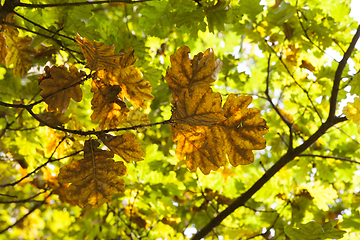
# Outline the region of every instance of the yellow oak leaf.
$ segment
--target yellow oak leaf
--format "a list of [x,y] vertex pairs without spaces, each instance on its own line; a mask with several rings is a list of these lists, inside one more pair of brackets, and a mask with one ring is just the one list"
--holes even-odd
[[114,136],[107,134],[100,135],[99,137],[104,144],[113,152],[118,155],[125,161],[129,163],[129,162],[134,161],[142,161],[144,153],[140,146],[140,142],[139,144],[135,139],[135,134],[130,132],[127,132],[119,136]]
[[188,89],[190,94],[197,88],[209,88],[211,83],[215,81],[218,73],[219,73],[222,67],[222,61],[218,58],[215,62],[215,55],[213,50],[211,49],[206,50],[204,53],[200,53],[195,56],[192,61],[189,57],[190,49],[186,46],[181,46],[170,58],[172,69],[168,68],[165,78],[169,86],[169,88],[173,96],[174,100],[177,100],[183,89]]
[[[65,116],[65,115],[55,111],[53,112],[45,111],[45,112],[38,114],[36,114],[36,116],[43,120],[46,123],[52,126],[59,126],[64,124],[68,122],[69,120],[69,118]],[[44,124],[40,123],[40,126],[44,126]]]
[[123,162],[116,162],[112,159],[114,155],[111,151],[102,150],[98,148],[99,144],[96,140],[86,140],[84,148],[84,159],[78,161],[69,165],[62,167],[59,172],[58,179],[60,183],[72,183],[66,190],[66,198],[70,201],[78,201],[78,206],[83,207],[90,205],[95,208],[99,208],[104,203],[111,201],[112,195],[121,193],[125,191],[125,181],[118,176],[123,176],[126,174],[127,170]]
[[79,72],[75,66],[69,66],[70,73],[64,65],[59,67],[53,66],[50,68],[46,65],[45,70],[47,77],[40,79],[39,87],[44,91],[40,94],[48,105],[49,112],[58,109],[60,113],[65,113],[69,105],[71,98],[78,102],[82,101],[82,91],[80,87],[80,83],[82,82],[82,78],[86,75],[85,72],[81,71]]
[[248,108],[248,107],[252,100],[252,96],[247,96],[241,95],[236,98],[233,94],[230,94],[223,107],[227,119],[218,123],[226,134],[225,144],[224,147],[228,156],[229,162],[234,166],[249,164],[254,161],[254,156],[251,150],[260,150],[266,148],[266,142],[264,136],[268,131],[268,127],[264,119],[260,118],[260,110],[256,108]]
[[[129,127],[141,125],[146,125],[151,123],[149,119],[149,118],[148,114],[145,113],[140,110],[140,108],[135,108],[132,106],[131,108],[130,106],[130,111],[127,117],[120,125],[120,127]],[[139,128],[138,130],[140,130]]]
[[263,136],[267,133],[268,128],[264,119],[260,118],[260,110],[248,107],[252,100],[251,96],[240,96],[236,98],[234,95],[230,94],[223,108],[226,119],[219,122],[212,126],[191,126],[187,124],[176,124],[170,127],[173,133],[172,140],[177,141],[176,154],[180,161],[186,156],[186,164],[190,171],[194,171],[198,168],[205,174],[209,174],[211,170],[216,170],[225,165],[227,157],[233,166],[248,164],[254,162],[254,156],[252,150],[259,150],[265,148],[266,141]]
[[221,97],[220,93],[213,93],[211,88],[196,88],[190,96],[188,89],[184,89],[175,103],[175,110],[173,111],[172,120],[175,120],[176,123],[183,123],[187,124],[191,126],[209,126],[218,122],[225,119],[224,113],[221,107]]
[[118,127],[123,120],[127,117],[129,110],[126,105],[123,101],[123,99],[118,96],[121,91],[120,87],[116,85],[114,86],[106,85],[99,81],[93,79],[92,83],[92,87],[91,91],[95,93],[91,102],[93,111],[91,117],[92,123],[100,120],[99,125],[100,129],[113,128]]
[[328,203],[329,204],[334,204],[335,199],[338,197],[337,191],[331,186],[333,185],[326,186],[322,185],[320,181],[316,181],[313,185],[308,185],[305,187],[314,199],[313,200],[315,205],[320,209],[324,211],[328,211],[329,209]]
[[104,69],[108,67],[117,67],[118,61],[123,54],[121,52],[116,54],[114,53],[115,47],[114,45],[107,47],[104,43],[100,43],[83,38],[78,34],[77,34],[75,38],[81,49],[87,62],[87,67],[91,70],[98,71],[96,70]]
[[359,125],[360,125],[360,99],[359,97],[355,97],[357,98],[354,98],[354,103],[349,102],[348,101],[347,106],[344,107],[343,112],[346,116],[347,118],[351,120],[355,123]]
[[[32,38],[27,36],[23,37],[19,37],[19,33],[17,29],[11,28],[5,28],[3,35],[6,40],[6,48],[7,46],[5,61],[5,65],[8,69],[13,64],[13,70],[14,76],[24,77],[34,62],[30,56],[35,54],[35,50],[29,46],[32,41]],[[2,54],[4,56],[6,50],[2,50]],[[2,49],[5,47],[2,41]]]
[[132,47],[128,52],[123,55],[117,62],[117,67],[110,67],[106,69],[97,72],[97,76],[100,80],[106,84],[115,85],[119,85],[122,90],[120,94],[122,97],[126,97],[134,106],[138,107],[147,108],[143,100],[150,100],[155,97],[151,94],[152,88],[150,82],[144,79],[142,74],[133,63],[137,60],[133,55],[133,51]]
[[190,126],[186,124],[177,124],[171,127],[171,129],[174,133],[172,139],[173,141],[177,141],[176,154],[181,161],[186,155],[186,165],[189,170],[194,172],[198,168],[205,174],[209,174],[211,170],[215,171],[226,164],[226,153],[224,147],[224,140],[226,137],[220,126],[203,127],[201,126]]

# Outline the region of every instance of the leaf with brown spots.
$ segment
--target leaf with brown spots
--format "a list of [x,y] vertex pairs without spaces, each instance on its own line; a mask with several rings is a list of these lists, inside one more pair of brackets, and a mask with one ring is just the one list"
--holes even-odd
[[115,46],[106,47],[105,43],[100,43],[83,38],[78,34],[77,34],[75,38],[81,49],[87,62],[87,67],[91,70],[98,71],[96,70],[104,69],[108,67],[117,67],[119,60],[123,53],[114,54]]
[[65,113],[69,105],[71,98],[78,102],[82,101],[82,91],[79,85],[82,83],[82,79],[85,75],[85,72],[81,71],[79,72],[76,67],[72,66],[69,67],[70,73],[64,65],[59,67],[53,66],[50,69],[48,66],[45,67],[46,77],[40,79],[40,88],[44,91],[40,94],[45,100],[48,105],[49,111],[53,111],[58,109],[60,113]]
[[113,86],[109,85],[106,85],[100,81],[94,80],[92,82],[92,87],[91,91],[95,93],[91,102],[93,111],[91,117],[92,123],[100,120],[99,125],[101,129],[114,128],[119,126],[123,120],[127,117],[129,110],[126,105],[123,101],[123,99],[118,96],[122,89],[117,85]]
[[105,203],[111,201],[113,195],[121,193],[125,191],[125,181],[118,176],[123,176],[126,174],[127,170],[123,162],[116,162],[112,159],[114,155],[111,151],[102,150],[98,148],[99,144],[96,140],[89,140],[85,142],[84,151],[84,159],[80,160],[76,162],[61,168],[59,174],[58,179],[60,183],[72,183],[66,190],[66,197],[68,201],[78,201],[78,206],[83,207],[90,205],[95,208],[99,208]]
[[210,87],[207,89],[203,88],[196,88],[190,96],[188,89],[184,89],[175,103],[175,109],[173,112],[172,119],[177,123],[183,123],[187,124],[191,126],[209,126],[218,122],[225,119],[224,113],[221,107],[221,97],[220,93],[213,93]]
[[171,92],[175,101],[181,94],[183,89],[188,89],[190,95],[197,88],[209,88],[211,83],[215,81],[218,73],[219,73],[222,67],[222,61],[218,58],[215,62],[215,55],[213,49],[208,49],[203,53],[198,53],[192,61],[189,57],[190,49],[186,46],[181,46],[170,58],[171,63],[172,67],[167,69],[165,79],[169,86]]
[[136,161],[142,161],[144,153],[141,148],[139,143],[135,141],[135,134],[134,134],[130,132],[127,132],[119,136],[114,136],[107,134],[100,135],[99,137],[104,144],[113,152],[118,155],[125,161],[129,163],[129,162]]

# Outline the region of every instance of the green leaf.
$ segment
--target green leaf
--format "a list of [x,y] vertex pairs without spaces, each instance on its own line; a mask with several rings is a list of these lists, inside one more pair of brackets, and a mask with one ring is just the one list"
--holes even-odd
[[304,224],[300,224],[299,223],[297,227],[285,227],[285,234],[292,240],[318,240],[331,238],[332,239],[338,239],[342,238],[346,231],[335,229],[334,226],[336,225],[337,221],[335,223],[331,221],[325,223],[321,225],[315,222],[311,222]]

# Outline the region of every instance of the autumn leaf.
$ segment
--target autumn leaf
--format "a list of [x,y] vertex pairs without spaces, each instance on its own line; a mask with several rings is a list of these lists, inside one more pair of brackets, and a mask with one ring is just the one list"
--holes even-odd
[[215,123],[225,119],[224,113],[221,107],[221,97],[220,93],[213,93],[211,88],[196,88],[190,96],[188,89],[184,89],[175,103],[175,109],[173,113],[172,118],[175,122],[179,123],[183,123],[187,124],[191,126],[209,126]]
[[92,123],[100,120],[99,125],[100,129],[113,128],[118,127],[121,122],[127,117],[129,110],[126,106],[122,99],[118,97],[121,90],[119,86],[106,85],[99,81],[93,79],[92,83],[92,87],[91,91],[95,93],[91,102],[93,111],[91,117]]
[[114,136],[107,134],[100,135],[99,137],[104,144],[114,153],[118,155],[125,161],[129,163],[129,162],[134,161],[142,161],[144,153],[141,148],[139,143],[135,140],[135,134],[134,134],[130,132],[127,132],[119,136]]
[[110,201],[113,194],[118,194],[124,192],[125,188],[125,181],[118,176],[124,176],[127,170],[123,162],[116,162],[112,159],[114,155],[112,152],[98,149],[99,143],[94,140],[89,140],[85,142],[84,151],[84,159],[63,167],[60,170],[58,178],[60,183],[71,183],[71,184],[66,191],[67,197],[70,201],[79,201],[78,203],[81,208],[90,205],[98,209],[102,204]]
[[170,58],[172,69],[168,68],[165,78],[169,86],[171,92],[175,101],[181,94],[183,89],[188,89],[190,95],[197,88],[208,88],[212,82],[216,80],[217,75],[220,71],[222,67],[222,61],[219,59],[215,61],[215,55],[212,49],[207,49],[204,53],[200,53],[195,56],[192,61],[189,57],[190,49],[186,46],[181,46]]
[[[65,116],[65,115],[55,111],[54,112],[44,111],[43,113],[37,114],[36,115],[37,117],[41,119],[46,123],[52,126],[59,126],[64,124],[68,122],[69,120],[69,118]],[[41,122],[40,125],[40,126],[44,126]]]
[[254,156],[251,150],[260,150],[266,148],[266,142],[263,136],[268,132],[268,127],[264,119],[260,118],[260,110],[256,108],[248,108],[248,107],[252,100],[252,96],[246,96],[242,95],[236,98],[233,94],[230,94],[223,108],[227,119],[217,124],[223,127],[222,128],[226,134],[225,145],[227,155],[230,163],[234,166],[242,165],[252,163],[254,160]]
[[176,154],[180,161],[186,156],[186,165],[190,171],[194,171],[198,168],[205,174],[209,174],[211,170],[216,170],[226,164],[226,155],[231,164],[235,167],[239,165],[249,164],[254,161],[254,156],[252,150],[259,150],[265,148],[266,140],[262,137],[268,132],[266,122],[260,116],[260,110],[248,107],[252,100],[251,96],[240,96],[237,98],[232,94],[230,94],[223,108],[226,119],[218,122],[215,126],[190,126],[187,124],[177,124],[171,127],[173,134],[173,141],[177,141]]
[[[146,125],[151,123],[149,119],[149,118],[148,114],[145,113],[140,110],[140,108],[134,108],[133,106],[128,109],[130,109],[129,113],[127,117],[120,125],[120,127],[129,127],[141,125]],[[139,128],[138,130],[140,130]]]
[[40,94],[45,100],[48,105],[49,111],[53,111],[58,109],[60,113],[65,113],[69,105],[71,97],[72,98],[79,103],[82,99],[82,92],[80,86],[82,79],[85,75],[85,72],[81,71],[79,72],[75,66],[69,66],[70,73],[64,65],[59,67],[53,66],[50,68],[46,65],[45,70],[47,77],[40,80],[39,86],[44,91]]
[[132,64],[137,60],[133,55],[133,49],[131,48],[121,59],[120,57],[117,67],[113,67],[106,69],[98,71],[97,76],[100,80],[106,84],[115,85],[119,85],[122,90],[120,94],[122,97],[126,97],[134,106],[139,107],[146,108],[146,105],[144,104],[144,100],[151,100],[155,97],[151,94],[152,88],[150,82],[144,79],[142,73]]
[[215,171],[226,164],[226,153],[224,147],[224,139],[226,137],[220,126],[205,127],[199,126],[190,126],[186,124],[177,124],[171,127],[171,131],[173,131],[172,141],[177,141],[176,155],[180,161],[186,156],[186,165],[189,170],[193,172],[198,168],[205,174],[209,174],[211,170]]
[[2,49],[1,53],[3,58],[6,54],[5,61],[5,65],[8,69],[13,63],[13,68],[14,76],[24,77],[34,62],[30,56],[34,54],[35,50],[29,46],[32,42],[32,38],[27,36],[23,37],[19,37],[19,33],[17,29],[10,28],[6,28],[3,33],[3,37],[7,40],[5,40],[7,49],[5,50],[4,40],[1,41]]
[[302,60],[302,65],[301,63],[300,68],[304,68],[312,72],[314,72],[316,69],[309,61],[305,59],[306,60]]
[[106,47],[105,43],[100,43],[83,38],[78,34],[77,34],[75,38],[81,49],[88,64],[87,65],[88,68],[95,71],[109,67],[117,67],[118,64],[117,61],[124,54],[122,53],[114,54],[115,46]]
[[4,35],[3,32],[0,35],[0,63],[5,63],[5,59],[7,54],[6,41],[6,40],[3,35]]

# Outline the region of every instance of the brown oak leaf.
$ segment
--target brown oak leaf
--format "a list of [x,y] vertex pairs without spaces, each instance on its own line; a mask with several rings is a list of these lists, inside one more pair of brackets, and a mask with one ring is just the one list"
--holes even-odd
[[118,176],[123,176],[126,174],[127,170],[123,162],[116,162],[112,159],[114,155],[111,151],[102,150],[98,148],[99,144],[96,140],[86,140],[84,148],[84,159],[78,161],[69,165],[62,167],[59,172],[58,179],[60,183],[72,183],[66,190],[66,198],[70,201],[78,201],[78,206],[83,207],[90,205],[95,208],[99,208],[104,203],[111,201],[112,195],[121,193],[125,191],[125,181]]
[[78,34],[77,34],[75,38],[81,49],[87,62],[87,67],[91,70],[98,71],[96,70],[104,69],[108,67],[117,67],[119,60],[123,54],[122,52],[116,54],[114,53],[115,47],[114,45],[107,47],[104,43],[100,43],[83,38]]
[[213,93],[211,88],[196,88],[190,96],[188,89],[184,89],[175,103],[175,109],[172,115],[172,120],[174,120],[178,123],[183,123],[187,124],[191,126],[209,126],[218,122],[225,119],[224,113],[221,107],[221,97],[220,93]]
[[127,117],[129,110],[123,101],[123,99],[118,96],[121,91],[121,87],[117,86],[106,85],[99,81],[93,79],[92,83],[92,87],[91,91],[95,93],[91,102],[93,111],[91,117],[92,123],[100,120],[99,125],[101,129],[112,128],[118,127],[121,122]]
[[79,103],[82,99],[82,91],[80,85],[82,79],[86,74],[82,71],[79,72],[75,66],[69,66],[70,73],[64,65],[59,67],[53,66],[50,68],[46,65],[45,70],[47,77],[41,79],[40,84],[40,88],[44,91],[40,94],[45,100],[48,105],[49,111],[53,111],[58,109],[60,113],[65,113],[69,105],[71,97],[72,98]]
[[207,49],[204,53],[200,53],[195,56],[192,61],[189,57],[190,49],[186,46],[181,46],[170,58],[172,68],[168,68],[166,74],[165,79],[167,82],[174,99],[176,101],[183,89],[188,89],[190,94],[197,88],[209,88],[211,83],[215,81],[218,73],[219,73],[222,67],[222,61],[218,58],[215,62],[215,55],[213,49]]
[[23,37],[19,37],[19,33],[17,29],[11,28],[5,28],[3,35],[6,44],[7,50],[3,50],[5,46],[2,40],[2,57],[6,53],[5,61],[5,65],[8,69],[13,64],[13,70],[14,76],[24,77],[30,68],[33,64],[33,60],[30,56],[35,54],[35,50],[29,46],[32,41],[32,38],[27,36]]
[[129,163],[129,162],[134,161],[142,161],[144,153],[140,146],[140,142],[139,144],[135,139],[135,134],[130,132],[127,132],[119,136],[114,136],[107,134],[100,135],[99,137],[104,144],[113,152],[118,155],[125,161]]

